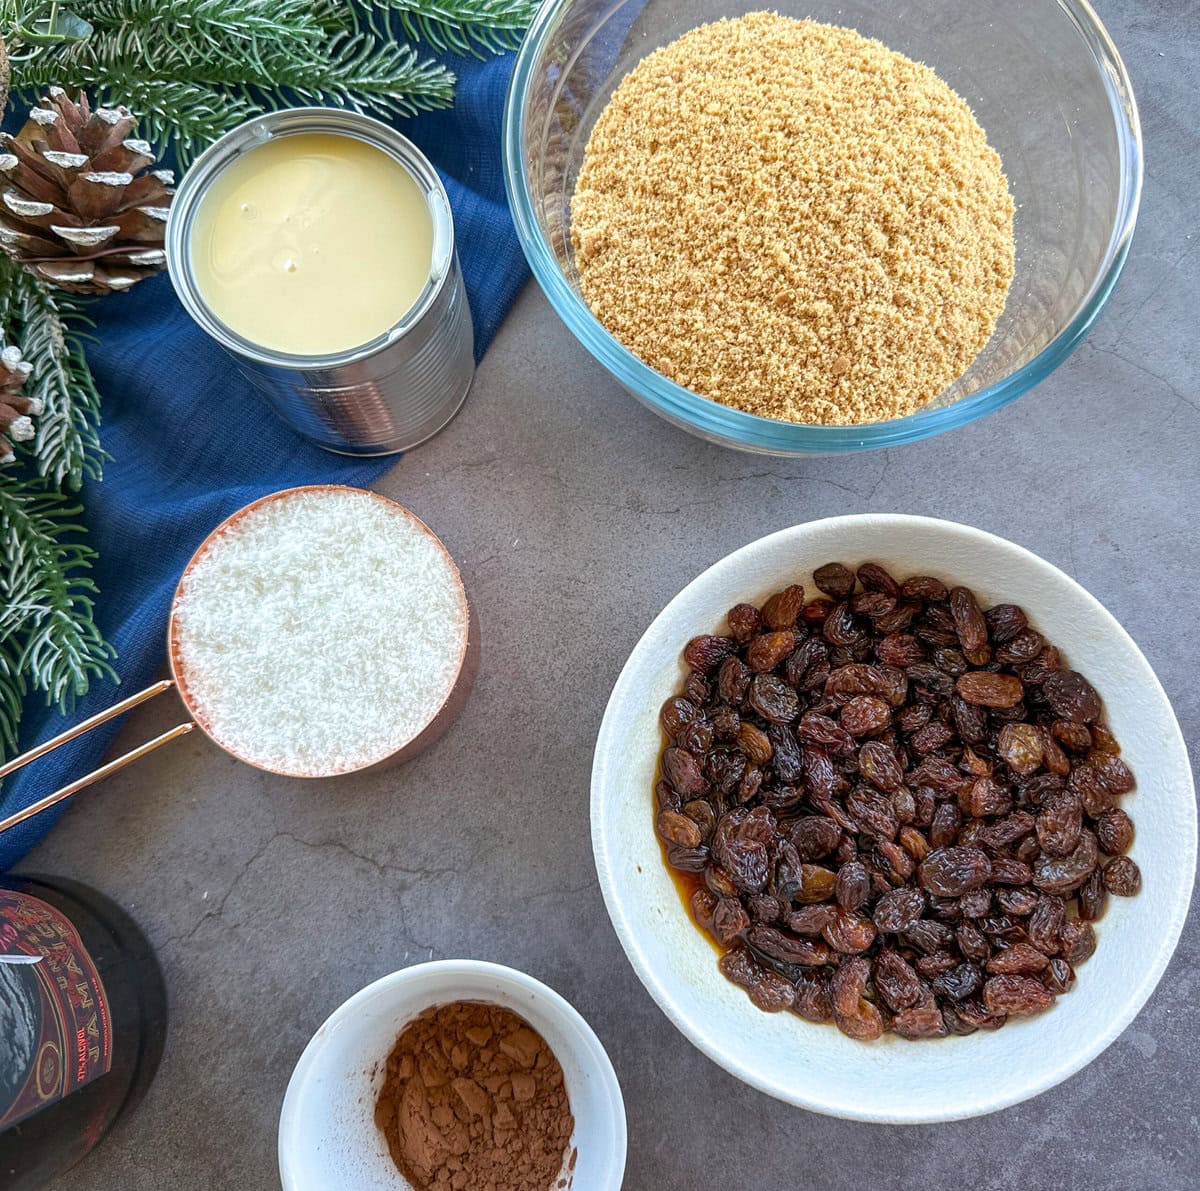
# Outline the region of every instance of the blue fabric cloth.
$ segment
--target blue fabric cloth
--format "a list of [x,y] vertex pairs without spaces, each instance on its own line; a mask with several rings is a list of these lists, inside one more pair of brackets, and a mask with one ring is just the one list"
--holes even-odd
[[[234,363],[189,320],[164,275],[95,304],[97,342],[87,352],[104,400],[102,442],[111,457],[102,483],[87,483],[83,495],[91,544],[99,551],[97,619],[107,639],[117,648],[121,685],[97,682],[69,721],[33,697],[26,707],[22,744],[25,749],[149,684],[163,664],[166,616],[177,579],[192,552],[215,525],[255,497],[297,484],[323,482],[367,486],[396,461],[345,459],[314,448],[278,422],[236,370]],[[399,122],[397,126],[434,160],[446,184],[455,214],[457,240],[475,325],[477,356],[484,352],[528,275],[506,205],[501,159],[502,114],[512,55],[483,61],[452,59],[459,78],[456,108]],[[114,721],[16,773],[0,792],[1,818],[97,766],[120,726]],[[63,807],[44,812],[0,837],[0,871],[14,863],[50,829]]]

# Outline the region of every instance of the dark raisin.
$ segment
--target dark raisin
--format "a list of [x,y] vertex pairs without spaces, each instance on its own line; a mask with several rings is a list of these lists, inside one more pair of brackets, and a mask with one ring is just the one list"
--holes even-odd
[[1128,850],[1134,840],[1134,829],[1132,821],[1126,813],[1119,809],[1104,811],[1095,822],[1095,829],[1099,845],[1104,852],[1114,856],[1122,854]]
[[992,874],[992,862],[986,853],[979,848],[967,846],[953,846],[938,849],[927,856],[920,866],[918,874],[921,885],[931,893],[938,896],[955,897],[986,884]]
[[1060,933],[1065,921],[1065,906],[1062,898],[1055,895],[1042,895],[1027,924],[1027,932],[1030,943],[1046,954],[1053,954],[1059,947]]
[[1082,723],[1090,723],[1100,717],[1102,710],[1100,697],[1088,680],[1075,671],[1061,670],[1048,675],[1042,685],[1042,694],[1058,718]]
[[731,635],[738,644],[744,645],[761,630],[762,622],[762,615],[756,606],[746,603],[741,603],[731,608],[727,615],[727,621],[729,625]]
[[802,974],[795,984],[796,995],[792,1011],[806,1020],[819,1023],[833,1021],[833,1011],[828,976],[820,971],[813,971]]
[[684,804],[681,809],[681,813],[697,824],[701,832],[702,842],[708,843],[715,829],[716,823],[716,815],[710,803],[706,800],[698,799]]
[[852,646],[862,639],[863,633],[847,603],[838,603],[833,609],[822,625],[822,635],[829,644],[835,646]]
[[685,848],[670,843],[667,847],[667,860],[671,866],[681,871],[692,872],[704,872],[710,861],[710,851],[707,847]]
[[912,1040],[942,1037],[948,1033],[941,1011],[931,996],[925,1003],[902,1011],[896,1014],[892,1022],[892,1028],[897,1035],[903,1038]]
[[1096,868],[1078,890],[1077,896],[1079,920],[1090,922],[1099,920],[1103,916],[1107,903],[1107,892],[1105,885],[1103,870]]
[[735,984],[747,989],[752,989],[763,976],[764,970],[746,946],[740,945],[723,953],[718,963],[719,969],[725,977]]
[[842,709],[840,719],[840,726],[853,737],[860,737],[879,733],[890,723],[891,712],[887,703],[875,696],[859,696],[850,700]]
[[884,568],[873,562],[867,562],[857,567],[857,579],[867,591],[883,593],[895,599],[900,595],[900,588],[896,581]]
[[1095,952],[1096,938],[1094,930],[1090,923],[1078,921],[1069,921],[1064,923],[1060,931],[1059,949],[1062,957],[1074,967],[1083,963]]
[[713,933],[718,942],[725,946],[729,945],[750,927],[750,917],[739,900],[732,898],[720,898],[713,912]]
[[677,740],[685,727],[695,718],[698,713],[696,706],[687,699],[680,696],[674,696],[665,702],[660,712],[660,722],[665,732],[673,740]]
[[813,581],[817,588],[835,600],[843,600],[853,592],[856,584],[856,577],[850,569],[842,564],[834,562],[819,567],[813,574]]
[[881,950],[875,960],[872,977],[877,994],[893,1013],[913,1006],[921,999],[922,991],[920,980],[911,965],[895,951]]
[[992,607],[985,614],[988,632],[993,643],[1002,644],[1011,641],[1027,629],[1028,623],[1025,613],[1020,607],[1012,604],[1000,604]]
[[1054,994],[1041,982],[1028,976],[1010,975],[997,975],[987,980],[984,986],[983,999],[987,1011],[992,1014],[1017,1015],[1026,1015],[1040,1012],[1050,1007],[1054,1000]]
[[894,632],[885,637],[876,644],[876,655],[881,663],[904,668],[923,661],[925,656],[925,649],[915,636],[907,633]]
[[803,861],[808,862],[819,860],[833,852],[841,838],[841,832],[837,825],[824,816],[805,816],[794,821],[789,828],[789,837]]
[[813,937],[820,935],[833,918],[837,908],[827,903],[803,906],[786,915],[785,923],[790,931],[797,935]]
[[810,938],[795,936],[773,927],[754,925],[746,931],[746,941],[758,952],[781,963],[805,966],[820,966],[830,962],[830,949],[824,942]]
[[1069,856],[1061,857],[1044,855],[1033,864],[1033,885],[1045,892],[1061,894],[1073,891],[1081,886],[1096,866],[1098,858],[1098,851],[1095,836],[1085,828],[1081,833],[1079,843]]
[[736,650],[737,642],[730,637],[708,635],[693,638],[684,649],[684,660],[691,669],[706,674],[710,673],[728,656]]
[[747,705],[765,719],[773,723],[784,724],[796,719],[800,713],[800,706],[797,694],[781,679],[769,674],[757,674],[752,680],[747,698]]
[[857,956],[842,962],[836,969],[831,979],[831,997],[835,1023],[842,1032],[853,1038],[866,1041],[879,1038],[883,1031],[883,1023],[878,1009],[864,997],[872,966],[866,959]]
[[859,861],[854,861],[842,866],[837,872],[835,886],[835,898],[839,906],[848,910],[857,910],[868,900],[871,886],[870,876],[866,867]]
[[1133,896],[1141,889],[1141,875],[1137,864],[1127,856],[1120,856],[1108,863],[1103,870],[1104,887],[1110,892],[1118,896]]
[[1051,857],[1068,856],[1078,846],[1082,830],[1082,809],[1079,798],[1071,791],[1063,791],[1044,800],[1036,820],[1036,830],[1039,844],[1044,852]]
[[955,629],[964,654],[970,663],[977,666],[986,665],[991,659],[991,650],[988,640],[988,625],[973,593],[968,589],[962,586],[951,589],[949,603]]
[[749,669],[739,657],[731,656],[723,661],[718,670],[718,691],[722,699],[735,706],[741,703],[749,689],[750,675]]
[[936,977],[931,982],[931,986],[935,992],[953,1001],[960,1001],[976,994],[982,989],[984,981],[982,973],[976,964],[968,962],[960,964]]
[[778,972],[766,971],[761,978],[750,990],[750,999],[757,1008],[766,1012],[780,1012],[792,1008],[795,1002],[796,992],[794,985]]
[[925,911],[926,901],[924,894],[918,889],[906,887],[884,894],[875,905],[873,916],[874,924],[879,931],[889,933],[900,933],[919,921]]
[[691,898],[691,905],[694,917],[699,925],[706,930],[711,930],[713,925],[713,914],[719,900],[716,895],[706,888],[699,888],[694,891]]
[[705,779],[700,762],[689,751],[676,747],[669,747],[663,752],[662,763],[663,776],[684,799],[706,796],[709,791],[709,783]]

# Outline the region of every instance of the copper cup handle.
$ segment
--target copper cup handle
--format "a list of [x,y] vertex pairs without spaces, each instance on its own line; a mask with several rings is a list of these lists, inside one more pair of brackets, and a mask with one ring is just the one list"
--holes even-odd
[[[0,821],[0,834],[72,796],[79,791],[121,769],[167,743],[194,730],[196,724],[189,720],[96,769]],[[174,687],[174,680],[164,679],[98,713],[0,766],[0,779],[92,730],[99,725]]]

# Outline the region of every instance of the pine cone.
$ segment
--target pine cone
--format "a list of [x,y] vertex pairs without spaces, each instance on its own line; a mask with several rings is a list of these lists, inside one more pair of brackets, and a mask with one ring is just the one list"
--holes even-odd
[[0,465],[12,462],[15,458],[11,443],[33,439],[35,431],[29,415],[43,412],[43,403],[38,399],[32,399],[24,396],[19,391],[33,367],[22,359],[20,349],[14,346],[7,346],[0,350]]
[[85,93],[74,104],[61,88],[52,88],[49,97],[41,100],[18,135],[0,134],[0,170],[6,184],[0,197],[0,247],[48,283],[73,292],[95,294],[123,290],[164,268],[164,234],[174,179],[170,170],[146,170],[156,160],[148,143],[133,137],[137,121],[125,107],[91,109]]

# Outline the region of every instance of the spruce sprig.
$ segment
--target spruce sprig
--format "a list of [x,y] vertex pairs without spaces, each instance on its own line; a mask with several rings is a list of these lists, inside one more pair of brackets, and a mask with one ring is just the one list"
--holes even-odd
[[394,15],[408,37],[425,42],[437,50],[450,50],[463,54],[497,53],[518,47],[525,29],[538,9],[540,0],[358,0],[356,17],[366,14],[368,21],[378,26]]

